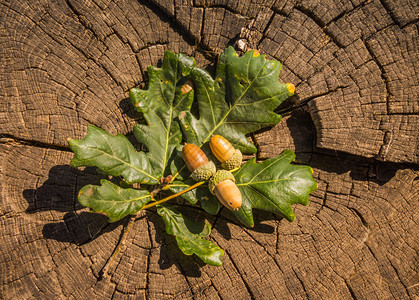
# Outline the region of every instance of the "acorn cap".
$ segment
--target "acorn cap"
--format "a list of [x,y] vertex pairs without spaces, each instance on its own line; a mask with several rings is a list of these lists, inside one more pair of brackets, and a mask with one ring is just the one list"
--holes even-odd
[[210,179],[216,172],[216,168],[215,164],[211,161],[208,161],[208,162],[192,172],[191,177],[196,181],[202,181]]
[[235,151],[233,155],[226,161],[221,164],[221,165],[224,169],[231,170],[240,166],[242,161],[242,154],[240,150],[239,149],[235,149]]
[[221,182],[226,180],[230,180],[234,182],[235,182],[235,180],[234,175],[230,172],[226,170],[218,170],[209,181],[208,186],[209,189],[212,194],[216,194],[214,192],[215,187]]

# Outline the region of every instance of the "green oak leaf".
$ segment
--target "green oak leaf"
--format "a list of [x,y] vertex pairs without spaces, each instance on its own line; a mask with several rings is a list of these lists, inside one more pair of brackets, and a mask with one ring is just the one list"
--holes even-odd
[[291,163],[296,156],[291,150],[285,150],[277,157],[268,159],[260,163],[256,163],[255,158],[248,161],[234,174],[237,185],[242,195],[243,201],[242,205],[238,210],[233,212],[242,223],[250,227],[254,225],[252,209],[255,208],[275,213],[283,217],[289,221],[293,221],[295,217],[291,205],[295,203],[306,205],[308,204],[308,195],[318,187],[312,176],[312,170],[309,166],[293,165]]
[[150,161],[154,170],[159,173],[159,179],[170,174],[170,162],[176,154],[174,150],[176,146],[180,145],[182,138],[182,134],[180,130],[179,123],[174,119],[183,111],[189,111],[191,107],[194,97],[194,92],[192,87],[192,83],[186,80],[187,76],[195,63],[193,58],[187,57],[182,54],[176,54],[166,51],[161,68],[157,68],[152,66],[148,67],[148,71],[149,81],[147,90],[135,88],[130,90],[130,97],[133,104],[143,115],[148,124],[137,124],[134,128],[134,134],[138,141],[148,148],[150,155]]
[[102,173],[114,176],[121,176],[129,183],[139,182],[147,184],[154,184],[158,183],[158,170],[154,169],[151,163],[150,155],[143,152],[136,152],[133,146],[125,136],[120,134],[114,136],[99,128],[89,124],[88,129],[88,134],[81,140],[69,139],[68,142],[75,155],[70,164],[74,167],[85,166],[96,166]]
[[282,65],[277,61],[270,61],[265,59],[265,55],[261,55],[256,51],[251,50],[239,57],[233,48],[229,47],[219,57],[215,79],[206,71],[196,67],[191,68],[190,77],[194,84],[195,98],[198,103],[199,113],[199,118],[195,117],[191,112],[185,111],[179,117],[182,129],[187,142],[200,146],[209,141],[212,135],[219,134],[223,136],[244,153],[256,153],[256,147],[246,139],[245,135],[251,133],[268,126],[273,126],[281,120],[281,116],[274,112],[275,108],[294,93],[292,85],[278,83],[278,75]]
[[175,236],[178,246],[184,254],[189,255],[196,254],[201,260],[210,265],[217,266],[221,266],[222,262],[220,258],[224,255],[224,251],[211,241],[201,238],[210,234],[210,226],[208,223],[200,222],[193,222],[185,217],[172,206],[165,203],[165,204],[157,206],[157,212],[163,219],[165,223],[167,233]]
[[141,190],[130,188],[122,188],[108,181],[103,179],[100,186],[92,185],[87,185],[82,188],[79,193],[78,200],[83,206],[91,208],[95,212],[104,214],[109,217],[109,222],[114,222],[119,220],[130,214],[134,214],[139,211],[142,207],[152,199],[150,193],[146,190]]

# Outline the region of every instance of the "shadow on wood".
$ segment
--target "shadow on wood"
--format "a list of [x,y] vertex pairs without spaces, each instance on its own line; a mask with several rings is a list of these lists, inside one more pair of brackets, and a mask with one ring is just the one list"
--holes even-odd
[[103,233],[110,231],[119,226],[123,220],[112,224],[108,223],[106,216],[85,211],[79,212],[83,208],[79,203],[77,199],[78,191],[86,184],[97,184],[105,177],[97,173],[94,168],[87,168],[81,171],[68,165],[59,165],[50,169],[48,179],[37,189],[27,189],[22,192],[29,205],[25,212],[30,214],[42,211],[56,211],[67,212],[64,216],[62,221],[59,222],[46,224],[43,229],[43,237],[49,239],[54,239],[61,242],[68,242],[80,245],[84,244],[93,240]]

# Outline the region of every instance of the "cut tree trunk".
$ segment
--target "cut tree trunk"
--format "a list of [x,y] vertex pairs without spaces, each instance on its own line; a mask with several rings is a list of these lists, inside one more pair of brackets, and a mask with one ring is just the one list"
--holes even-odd
[[[0,299],[176,298],[245,299],[416,299],[419,294],[418,260],[419,141],[418,2],[413,0],[333,1],[250,1],[86,0],[0,0],[0,162]],[[153,209],[144,212],[134,224],[123,249],[110,267],[108,276],[101,276],[101,271],[115,249],[127,220],[109,224],[104,216],[90,213],[77,203],[77,192],[86,184],[97,184],[100,178],[94,169],[77,170],[68,166],[72,156],[66,138],[83,138],[90,123],[113,133],[130,134],[139,117],[129,103],[128,92],[131,87],[145,85],[148,65],[158,65],[167,49],[195,57],[198,65],[212,70],[218,54],[229,44],[243,52],[253,48],[283,63],[279,81],[295,83],[297,94],[276,110],[285,117],[277,126],[250,136],[258,148],[257,158],[261,160],[277,155],[286,148],[296,151],[296,161],[312,166],[318,186],[307,207],[294,206],[296,220],[291,223],[255,210],[256,224],[252,229],[245,228],[225,209],[214,218],[191,206],[189,214],[207,218],[214,228],[210,238],[225,250],[222,268],[203,265],[196,257],[182,255],[173,238],[165,233],[163,223]]]

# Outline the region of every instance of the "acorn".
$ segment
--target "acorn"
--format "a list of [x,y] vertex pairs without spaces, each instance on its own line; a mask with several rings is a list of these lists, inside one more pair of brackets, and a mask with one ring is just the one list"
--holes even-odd
[[220,202],[226,207],[231,210],[237,210],[241,207],[242,203],[242,196],[240,191],[235,183],[235,179],[232,173],[226,170],[219,170],[209,181],[208,187],[211,193],[216,195]]
[[194,180],[199,181],[207,180],[216,173],[216,168],[215,164],[211,161],[209,161],[207,157],[201,149],[197,146],[193,144],[186,143],[182,150],[182,155],[185,162],[188,168],[192,172],[191,176]]
[[242,154],[240,150],[236,149],[232,146],[230,142],[223,137],[219,135],[215,135],[211,137],[210,143],[210,147],[213,153],[221,163],[221,164],[224,169],[231,170],[240,166],[242,161]]

